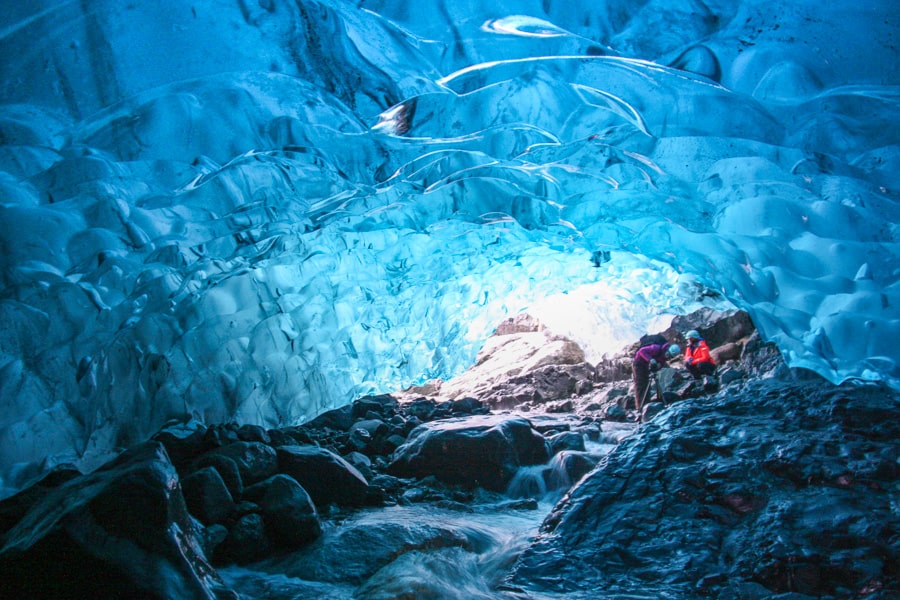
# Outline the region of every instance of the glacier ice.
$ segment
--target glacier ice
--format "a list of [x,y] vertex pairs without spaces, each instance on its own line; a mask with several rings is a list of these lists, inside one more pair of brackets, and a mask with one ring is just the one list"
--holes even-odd
[[210,422],[234,419],[270,426],[298,422],[364,394],[389,391],[465,370],[494,326],[507,315],[528,308],[584,345],[590,358],[621,347],[666,317],[706,305],[734,305],[749,311],[766,339],[777,343],[790,365],[813,369],[834,382],[857,378],[899,386],[897,192],[900,187],[897,13],[891,2],[720,2],[608,0],[604,2],[428,2],[311,0],[214,2],[47,2],[9,5],[0,28],[0,386],[0,471],[9,487],[39,466],[66,460],[88,467],[116,448],[144,438],[171,417],[190,414]]

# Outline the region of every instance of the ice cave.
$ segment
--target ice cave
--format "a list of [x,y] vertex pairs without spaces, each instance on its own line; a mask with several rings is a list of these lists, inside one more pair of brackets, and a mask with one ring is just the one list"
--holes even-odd
[[898,260],[900,137],[898,8],[894,2],[607,0],[601,2],[330,0],[63,1],[5,2],[0,29],[0,399],[0,472],[6,493],[35,470],[70,461],[88,468],[179,416],[273,426],[299,423],[367,394],[384,393],[463,372],[498,321],[531,310],[580,341],[595,359],[671,317],[706,305],[745,309],[790,365],[815,371],[834,383],[858,379],[900,387]]

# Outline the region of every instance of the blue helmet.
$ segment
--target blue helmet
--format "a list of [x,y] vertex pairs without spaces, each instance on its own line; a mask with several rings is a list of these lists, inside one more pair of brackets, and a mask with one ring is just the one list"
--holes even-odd
[[686,333],[684,337],[688,340],[695,339],[702,339],[698,331],[696,330],[691,330]]
[[676,356],[680,354],[681,350],[680,346],[677,344],[672,344],[668,347],[667,352],[667,354],[672,357]]

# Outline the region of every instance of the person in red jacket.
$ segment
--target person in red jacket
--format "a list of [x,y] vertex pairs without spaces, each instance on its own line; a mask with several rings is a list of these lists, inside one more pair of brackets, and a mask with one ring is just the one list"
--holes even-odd
[[710,353],[708,345],[696,329],[686,332],[685,337],[687,342],[684,353],[684,363],[687,369],[695,379],[699,379],[704,376],[714,375],[716,371],[716,364]]

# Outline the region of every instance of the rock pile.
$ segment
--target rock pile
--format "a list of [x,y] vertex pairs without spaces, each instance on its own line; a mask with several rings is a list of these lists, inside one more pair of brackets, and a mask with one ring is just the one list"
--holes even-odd
[[[298,426],[274,429],[248,425],[175,422],[91,474],[60,467],[0,505],[0,597],[235,598],[216,567],[256,563],[292,577],[327,567],[332,553],[343,558],[328,577],[360,586],[404,548],[464,546],[469,542],[442,528],[360,521],[322,545],[323,534],[367,509],[429,503],[460,511],[491,504],[499,510],[536,509],[534,494],[512,492],[520,470],[538,469],[537,489],[569,490],[542,525],[540,537],[521,557],[508,579],[508,594],[564,594],[573,598],[636,593],[656,597],[761,598],[788,592],[824,597],[887,598],[900,591],[896,509],[900,401],[892,391],[873,385],[835,387],[806,372],[787,369],[774,346],[762,342],[746,314],[701,312],[676,319],[664,335],[677,343],[686,329],[697,329],[708,341],[720,365],[715,391],[686,376],[676,361],[658,373],[665,402],[650,402],[644,415],[635,415],[631,390],[631,346],[593,366],[585,362],[581,350],[524,315],[501,326],[480,355],[476,365],[459,379],[401,393],[361,398]],[[619,445],[598,468],[599,457],[586,451],[585,440]]]
[[[445,402],[422,398],[402,405],[390,395],[362,398],[300,426],[269,430],[253,425],[204,425],[195,421],[172,423],[143,444],[89,475],[62,468],[0,504],[1,566],[0,596],[42,598],[81,597],[232,597],[216,574],[215,566],[257,561],[307,545],[322,535],[323,521],[345,510],[421,502],[470,503],[479,489],[494,494],[495,502],[509,502],[502,494],[520,466],[547,463],[554,453],[565,452],[568,458],[569,484],[592,468],[597,459],[556,439],[574,425],[598,438],[600,426],[591,420],[556,421],[539,432],[526,418],[491,413],[484,404],[471,398]],[[535,501],[518,507],[536,508]]]

